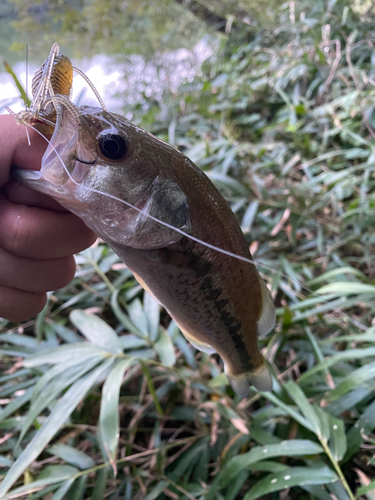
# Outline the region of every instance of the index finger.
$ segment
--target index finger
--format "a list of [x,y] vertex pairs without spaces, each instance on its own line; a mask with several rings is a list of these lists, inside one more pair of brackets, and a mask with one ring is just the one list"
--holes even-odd
[[30,127],[28,127],[31,145],[29,146],[26,131],[26,126],[17,124],[15,118],[11,115],[0,115],[0,187],[9,181],[10,177],[10,170],[12,165],[25,169],[39,170],[41,165],[41,160],[47,145],[47,141],[34,130]]

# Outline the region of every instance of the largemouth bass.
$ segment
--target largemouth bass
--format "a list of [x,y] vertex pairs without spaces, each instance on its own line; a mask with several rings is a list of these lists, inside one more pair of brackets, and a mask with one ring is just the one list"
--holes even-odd
[[[186,337],[196,348],[209,353],[217,352],[223,360],[228,377],[235,390],[242,395],[247,394],[250,383],[263,392],[272,389],[272,380],[265,361],[258,348],[258,336],[268,333],[275,325],[275,312],[271,295],[252,261],[247,242],[228,204],[206,175],[179,150],[131,123],[123,117],[100,108],[73,105],[66,91],[61,94],[56,93],[50,82],[54,73],[52,64],[48,82],[39,77],[46,90],[44,102],[38,104],[38,114],[19,121],[36,124],[43,120],[40,110],[54,105],[56,121],[50,143],[43,157],[40,171],[17,170],[17,177],[31,187],[49,195],[78,216],[105,241],[109,244],[130,269],[141,285],[164,306]],[[231,254],[223,254],[218,248]]]

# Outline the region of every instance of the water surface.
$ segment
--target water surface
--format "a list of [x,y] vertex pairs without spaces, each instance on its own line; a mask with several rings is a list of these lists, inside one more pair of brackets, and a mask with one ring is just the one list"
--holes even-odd
[[[121,55],[109,56],[100,53],[91,58],[85,58],[80,60],[72,58],[72,63],[86,73],[97,89],[102,97],[109,110],[126,114],[126,103],[133,104],[139,102],[143,94],[148,98],[160,99],[166,89],[174,91],[185,81],[192,81],[195,75],[199,73],[201,64],[212,52],[209,45],[203,39],[191,50],[181,48],[172,52],[157,55],[150,61],[146,61],[142,56],[136,55],[127,56],[126,60]],[[25,88],[27,83],[28,95],[31,96],[31,83],[34,74],[49,54],[50,47],[45,46],[45,52],[42,56],[29,49],[28,76],[26,76],[26,59],[25,55],[14,53],[12,57],[12,68]],[[19,97],[19,93],[11,76],[3,68],[4,55],[0,53],[0,114],[6,113],[5,106],[9,106],[16,112],[24,109],[25,105]],[[97,101],[92,91],[88,88],[87,84],[79,75],[75,75],[73,86],[73,101],[97,106]],[[69,54],[69,47],[59,47],[62,53]],[[4,39],[0,45],[4,46]]]

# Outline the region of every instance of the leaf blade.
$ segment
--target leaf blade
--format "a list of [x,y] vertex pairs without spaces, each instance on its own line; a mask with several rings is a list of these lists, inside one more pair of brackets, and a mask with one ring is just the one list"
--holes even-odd
[[310,485],[318,485],[331,483],[337,480],[337,476],[332,470],[327,467],[314,468],[308,467],[289,467],[282,472],[272,473],[263,478],[255,484],[245,496],[243,500],[255,500],[263,496],[273,492],[278,491],[295,486]]
[[9,470],[6,476],[0,486],[0,497],[5,495],[9,489],[22,473],[38,456],[44,448],[57,432],[95,382],[104,374],[112,363],[112,359],[106,361],[84,378],[74,383],[59,401],[49,416],[17,459]]
[[136,361],[132,358],[118,360],[109,373],[103,386],[99,420],[99,431],[102,442],[113,468],[115,469],[115,460],[117,451],[119,436],[119,408],[118,406],[120,389],[125,371]]

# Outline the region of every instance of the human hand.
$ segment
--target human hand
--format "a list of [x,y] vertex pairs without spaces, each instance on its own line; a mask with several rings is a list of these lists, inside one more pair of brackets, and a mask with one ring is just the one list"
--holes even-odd
[[25,127],[16,124],[14,117],[3,114],[0,118],[0,316],[16,322],[34,316],[43,309],[46,302],[46,292],[60,288],[68,284],[74,276],[75,268],[74,254],[90,246],[95,240],[95,235],[79,218],[67,211],[54,200],[25,186],[10,178],[10,166],[36,170],[40,169],[41,159],[47,144],[45,140],[34,131],[28,128],[32,146],[28,145]]

